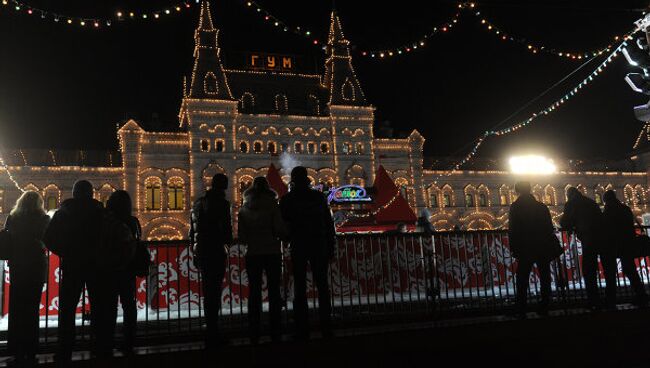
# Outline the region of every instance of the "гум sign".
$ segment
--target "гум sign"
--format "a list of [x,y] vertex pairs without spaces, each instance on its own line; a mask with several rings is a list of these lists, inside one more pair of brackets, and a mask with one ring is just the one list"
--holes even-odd
[[365,188],[355,185],[346,185],[336,188],[332,188],[329,193],[328,198],[328,202],[335,202],[339,203],[346,202],[369,202],[372,200],[368,194]]

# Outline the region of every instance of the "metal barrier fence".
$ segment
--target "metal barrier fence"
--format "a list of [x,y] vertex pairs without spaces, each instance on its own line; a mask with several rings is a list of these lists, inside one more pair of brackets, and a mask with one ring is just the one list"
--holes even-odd
[[[440,232],[433,235],[407,234],[392,235],[372,234],[342,235],[338,237],[336,253],[330,264],[329,281],[335,322],[375,322],[382,319],[419,318],[440,318],[457,314],[494,313],[513,306],[515,294],[515,261],[511,255],[506,231],[476,231],[472,232]],[[200,274],[193,261],[193,255],[187,241],[147,242],[155,264],[149,277],[137,279],[138,337],[147,341],[189,339],[198,337],[203,329],[203,303]],[[235,245],[230,248],[222,297],[222,327],[228,333],[245,333],[247,329],[248,280],[245,265],[246,246]],[[551,264],[553,300],[555,306],[570,306],[586,299],[581,270],[581,245],[571,233],[557,233],[565,249],[564,254]],[[55,342],[58,311],[59,259],[51,254],[48,281],[44,287],[41,305],[41,338],[43,347],[48,348]],[[284,299],[283,318],[286,325],[290,325],[293,295],[293,280],[289,250],[284,250],[282,293]],[[78,336],[82,343],[89,340],[89,304],[85,292],[79,303],[77,316]],[[5,264],[3,268],[2,287],[2,318],[0,322],[0,338],[6,334],[10,277],[9,267]],[[648,258],[639,258],[636,264],[644,283],[650,283]],[[627,280],[619,270],[617,281],[622,298],[631,296]],[[310,274],[308,274],[308,293],[311,308],[317,306],[317,299]],[[534,296],[539,292],[538,276],[532,273],[529,292]],[[599,273],[600,287],[605,286],[601,267]],[[269,309],[265,301],[263,310]],[[120,308],[118,324],[122,317]]]

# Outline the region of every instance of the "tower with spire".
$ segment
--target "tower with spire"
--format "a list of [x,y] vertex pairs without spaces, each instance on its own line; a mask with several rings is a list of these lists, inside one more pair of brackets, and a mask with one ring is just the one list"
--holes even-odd
[[350,49],[350,42],[345,38],[339,16],[336,10],[333,10],[331,14],[331,20],[327,45],[326,54],[324,84],[329,93],[329,104],[334,105],[357,106],[367,106],[368,104],[363,91],[354,71]]
[[[219,30],[214,26],[209,1],[202,1],[200,9],[199,22],[194,34],[195,46],[193,54],[194,59],[191,75],[185,78],[183,89],[183,98],[179,114],[180,126],[188,132],[189,142],[189,163],[191,175],[190,190],[190,198],[193,199],[203,191],[202,173],[204,169],[214,163],[216,154],[221,162],[232,162],[233,156],[225,157],[234,152],[232,128],[235,122],[238,111],[238,101],[233,97],[227,75],[221,61],[221,50],[219,44]],[[220,152],[215,153],[217,145],[214,135],[209,130],[219,129]],[[228,142],[232,143],[226,150]],[[227,169],[221,165],[223,171]]]

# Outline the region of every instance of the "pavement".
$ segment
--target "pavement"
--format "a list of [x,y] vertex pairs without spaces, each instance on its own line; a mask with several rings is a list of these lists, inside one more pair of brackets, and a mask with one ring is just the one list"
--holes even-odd
[[[548,318],[531,313],[523,320],[505,315],[438,321],[395,323],[380,326],[339,328],[332,339],[321,339],[316,332],[309,342],[296,342],[285,336],[285,342],[275,344],[265,341],[256,346],[251,346],[246,339],[236,339],[216,350],[205,351],[201,343],[172,344],[138,348],[134,356],[116,358],[103,362],[91,359],[88,352],[77,352],[72,367],[171,367],[175,368],[200,367],[445,367],[650,367],[650,309],[636,309],[625,306],[616,311],[590,312],[583,310],[560,310],[551,312]],[[39,356],[43,367],[54,367],[51,354]]]

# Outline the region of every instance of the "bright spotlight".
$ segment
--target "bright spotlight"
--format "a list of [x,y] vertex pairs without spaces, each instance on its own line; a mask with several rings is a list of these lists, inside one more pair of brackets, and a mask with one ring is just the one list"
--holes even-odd
[[511,172],[515,174],[526,175],[547,175],[555,173],[557,171],[557,167],[552,160],[542,156],[532,155],[527,155],[525,156],[513,156],[509,161]]

